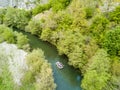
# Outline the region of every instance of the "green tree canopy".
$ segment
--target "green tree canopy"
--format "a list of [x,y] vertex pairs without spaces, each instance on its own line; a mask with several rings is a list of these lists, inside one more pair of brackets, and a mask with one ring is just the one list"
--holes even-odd
[[6,13],[4,17],[4,21],[3,21],[5,25],[7,25],[9,27],[18,28],[16,29],[24,30],[25,26],[27,25],[30,18],[30,13],[24,10],[15,8],[7,8],[7,9]]
[[36,90],[55,90],[56,86],[55,82],[54,84],[53,73],[51,67],[51,66],[47,61],[46,59],[45,61],[45,57],[43,51],[40,49],[36,49],[38,50],[33,50],[32,52],[27,55],[27,60],[28,68],[29,68],[27,72],[22,80],[23,84],[22,88],[24,88],[24,89],[28,87],[28,86]]
[[16,42],[19,48],[22,48],[23,46],[28,44],[29,42],[27,41],[29,41],[26,35],[24,35],[21,33],[16,33],[17,38],[16,36],[16,38],[17,42]]
[[120,53],[120,27],[116,27],[115,29],[108,31],[106,33],[103,40],[102,44],[103,48],[107,49],[108,53],[111,55],[118,55],[119,57]]
[[109,17],[110,21],[113,21],[118,24],[120,23],[120,6],[117,6],[119,7],[115,7],[117,8],[113,11],[109,13]]
[[111,75],[109,71],[111,65],[110,64],[110,58],[108,56],[107,52],[105,50],[101,49],[102,50],[98,50],[95,55],[91,58],[88,69],[87,70],[85,74],[84,73],[84,77],[82,81],[82,85],[81,85],[84,90],[89,90],[87,89],[92,90],[104,90],[102,89],[108,90],[112,90],[110,89],[109,89],[105,86],[107,86],[110,79]]
[[70,4],[71,0],[50,0],[50,3],[52,7],[53,11],[56,11],[64,9]]

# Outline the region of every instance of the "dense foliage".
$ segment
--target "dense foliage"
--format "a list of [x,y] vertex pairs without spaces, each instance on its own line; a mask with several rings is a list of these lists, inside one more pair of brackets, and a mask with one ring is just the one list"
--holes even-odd
[[4,24],[3,23],[4,16],[6,12],[6,9],[1,8],[0,11],[0,24]]
[[105,49],[107,49],[108,53],[111,55],[119,56],[120,54],[120,45],[119,47],[120,43],[120,27],[116,27],[115,29],[108,31],[106,33],[104,37],[103,42],[102,44]]
[[27,27],[26,25],[25,31],[27,32],[31,32],[31,34],[36,34],[34,35],[39,34],[41,34],[41,25],[40,27],[41,22],[38,20],[34,20],[34,19],[30,21],[28,25]]
[[[26,28],[27,31],[37,35],[38,36],[42,39],[51,43],[56,46],[58,50],[60,55],[63,54],[67,55],[69,59],[68,63],[76,68],[80,69],[80,73],[81,72],[83,76],[82,85],[81,85],[84,90],[119,90],[119,86],[120,74],[118,69],[116,68],[120,66],[119,57],[120,53],[119,50],[119,43],[120,39],[119,38],[119,34],[120,28],[116,26],[119,26],[120,17],[119,12],[119,7],[115,8],[115,10],[108,12],[101,12],[100,7],[103,2],[102,0],[95,2],[96,1],[89,2],[89,0],[85,0],[85,3],[81,0],[72,0],[70,4],[70,1],[67,7],[64,7],[64,6],[68,0],[64,0],[64,2],[57,0],[51,0],[51,3],[53,11],[50,10],[43,13],[39,14],[29,22],[29,24]],[[36,26],[30,26],[33,22]],[[65,4],[60,4],[63,3]],[[94,5],[96,6],[91,6]],[[56,11],[58,12],[53,12]]]
[[101,49],[102,50],[98,50],[95,54],[90,60],[90,62],[89,67],[88,67],[83,80],[82,82],[82,86],[84,90],[88,90],[89,87],[89,90],[111,90],[111,89],[107,87],[110,87],[106,85],[108,84],[111,77],[110,70],[110,58],[109,58],[107,53],[106,51]]
[[4,15],[3,22],[4,24],[10,27],[15,28],[22,30],[24,30],[24,29],[28,22],[31,16],[29,11],[28,13],[27,11],[15,8],[7,8],[6,14]]
[[36,7],[32,9],[32,14],[35,15],[36,15],[46,10],[50,10],[48,9],[52,8],[52,11],[57,12],[57,11],[65,9],[69,4],[70,4],[71,0],[48,0],[48,3],[46,4],[41,4],[39,3]]
[[29,48],[29,43],[27,38],[28,37],[22,34],[23,33],[18,33],[9,28],[4,25],[0,25],[0,42],[4,42],[5,41],[9,43],[13,43],[18,45],[19,48],[22,48],[26,50]]
[[3,90],[8,90],[6,89],[12,90],[14,86],[14,84],[11,73],[10,72],[8,69],[8,65],[7,60],[8,56],[7,58],[6,55],[5,56],[3,48],[0,47],[0,89]]
[[110,12],[109,17],[110,21],[114,21],[116,23],[120,23],[120,6],[118,6],[114,11]]
[[94,16],[95,8],[88,6],[90,7],[87,7],[85,8],[86,16],[87,19],[92,18]]
[[[40,38],[45,41],[47,41],[56,46],[60,55],[65,54],[68,58],[68,64],[73,66],[75,68],[79,69],[83,77],[81,87],[85,90],[120,90],[120,69],[119,71],[120,63],[120,26],[119,28],[120,22],[120,5],[113,10],[105,12],[101,10],[101,5],[105,5],[103,0],[84,0],[86,1],[80,0],[51,0],[48,4],[36,6],[32,11],[33,16],[30,21],[30,13],[20,9],[12,8],[7,9],[7,11],[1,10],[0,21],[0,23],[4,23],[6,25],[10,27],[19,29],[24,30],[38,36]],[[28,87],[39,90],[55,90],[55,84],[53,84],[52,71],[47,61],[44,61],[43,52],[40,50],[35,50],[27,57],[29,65],[29,69],[23,81],[24,87],[20,87],[23,88]],[[5,41],[9,42],[16,43],[21,47],[24,43],[28,43],[22,39],[27,37],[25,37],[20,34],[16,34],[9,30],[4,30],[4,28],[9,29],[4,26],[2,26],[0,33],[0,41]],[[109,4],[112,2],[109,0],[108,3]],[[44,75],[45,73],[47,73],[45,78]],[[48,82],[46,78],[49,78]],[[42,68],[47,68],[45,69]]]
[[23,86],[22,88],[21,86],[22,90],[26,90],[26,88],[28,88],[32,90],[33,87],[33,90],[55,90],[56,86],[54,83],[53,75],[52,71],[51,66],[47,61],[48,60],[45,60],[44,54],[42,50],[38,49],[37,50],[33,50],[30,54],[27,55],[27,59],[28,67],[29,68],[24,77],[22,81],[23,82]]
[[50,0],[51,8],[52,6],[53,11],[56,11],[64,9],[68,6],[71,0]]
[[35,15],[36,15],[46,10],[49,10],[51,6],[50,6],[49,2],[48,4],[42,5],[38,5],[34,8],[32,10],[32,14]]

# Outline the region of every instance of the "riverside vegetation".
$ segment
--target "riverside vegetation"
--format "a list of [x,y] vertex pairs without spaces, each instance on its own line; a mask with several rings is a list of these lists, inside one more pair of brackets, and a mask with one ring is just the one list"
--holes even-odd
[[[68,64],[79,70],[83,78],[81,83],[81,87],[85,90],[120,90],[120,68],[119,70],[120,64],[120,10],[120,6],[115,6],[111,11],[112,3],[120,3],[120,0],[108,0],[107,2],[108,4],[107,11],[104,11],[100,8],[105,4],[104,0],[75,0],[49,0],[48,4],[37,4],[37,6],[31,10],[27,11],[16,8],[10,8],[4,9],[4,8],[0,10],[0,35],[1,33],[0,42],[6,41],[9,43],[13,43],[17,44],[19,48],[28,49],[25,46],[29,41],[26,36],[23,35],[16,32],[12,31],[12,29],[17,29],[22,30],[26,32],[30,32],[31,34],[36,35],[43,40],[47,41],[56,46],[58,51],[60,55],[66,55],[68,58]],[[42,50],[33,50],[33,52],[27,56],[28,62],[28,67],[33,67],[25,75],[23,79],[23,86],[26,86],[21,88],[33,87],[33,89],[40,90],[54,90],[56,86],[54,83],[50,66],[47,61],[44,60],[44,56]],[[48,73],[47,77],[44,77],[44,73]],[[40,77],[42,77],[40,82],[39,79]],[[37,77],[38,81],[35,81]],[[48,79],[51,81],[46,81]],[[42,68],[46,68],[46,70]]]

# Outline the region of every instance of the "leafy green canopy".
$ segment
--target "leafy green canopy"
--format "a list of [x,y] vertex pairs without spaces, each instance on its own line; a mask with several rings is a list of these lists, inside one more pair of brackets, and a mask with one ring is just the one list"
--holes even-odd
[[101,49],[102,50],[98,50],[95,55],[91,58],[91,63],[90,63],[88,68],[85,74],[84,75],[84,79],[82,81],[82,85],[81,85],[84,90],[88,90],[89,87],[89,90],[112,90],[109,88],[105,86],[107,86],[110,79],[111,75],[109,71],[111,65],[110,64],[110,58],[108,56],[107,52],[105,50]]
[[[51,0],[51,2],[50,6],[54,11],[51,10],[43,12],[34,17],[37,19],[33,20],[33,19],[28,23],[30,24],[26,27],[26,31],[30,32],[33,34],[35,34],[41,38],[41,39],[49,42],[56,46],[59,52],[59,54],[66,54],[69,59],[68,63],[81,71],[83,76],[84,76],[82,84],[83,89],[88,90],[88,89],[93,90],[119,90],[119,80],[119,70],[116,68],[120,66],[119,65],[119,43],[120,39],[119,36],[120,32],[115,29],[111,30],[112,24],[114,23],[119,26],[119,9],[117,10],[112,11],[106,17],[100,10],[99,6],[102,4],[103,0],[91,0],[93,1],[87,0],[72,0],[68,7],[66,8],[67,4],[64,8],[65,3],[70,0]],[[117,55],[118,58],[116,59],[118,59],[117,64],[116,63],[114,59]],[[110,59],[111,57],[107,54],[109,54],[114,57]],[[93,8],[88,8],[94,5]],[[39,9],[41,13],[42,9],[42,8]],[[113,62],[110,62],[110,60],[113,60]],[[33,76],[33,73],[29,75]],[[116,64],[117,67],[115,67]],[[56,11],[58,12],[53,12]]]
[[7,10],[3,20],[3,23],[9,27],[16,28],[22,30],[24,30],[25,26],[28,24],[28,20],[29,22],[31,15],[30,17],[30,13],[22,9],[12,8],[7,8]]
[[98,39],[102,38],[102,37],[106,31],[106,30],[108,27],[109,22],[107,18],[105,16],[101,15],[98,15],[94,17],[91,25],[90,26],[90,31],[91,35],[95,38],[94,39],[98,40]]
[[85,8],[86,16],[87,19],[92,18],[95,12],[95,8],[88,6],[90,7],[87,7]]
[[109,17],[110,21],[113,21],[118,24],[120,23],[120,6],[117,6],[119,7],[115,7],[117,8],[113,11],[109,13]]
[[[4,42],[5,41],[9,43],[13,43],[17,44],[19,48],[21,48],[25,47],[27,44],[28,46],[28,40],[26,36],[21,33],[14,32],[13,30],[9,28],[4,25],[0,25],[0,42]],[[27,49],[28,48],[26,48],[26,49]],[[24,49],[25,49],[25,48],[24,48]]]
[[33,10],[32,8],[32,14],[35,15],[36,15],[46,10],[48,10],[52,7],[51,6],[48,2],[48,4],[41,5],[41,4],[36,6]]
[[2,8],[0,10],[0,24],[3,24],[4,15],[6,14],[6,9]]
[[38,20],[32,19],[25,28],[26,33],[27,32],[31,32],[31,34],[33,34],[38,35],[36,34],[40,35],[41,33],[41,22]]
[[72,0],[50,0],[51,8],[52,6],[53,11],[56,11],[64,9],[69,5]]
[[33,50],[30,54],[27,55],[27,62],[29,70],[27,71],[23,79],[22,78],[23,86],[21,88],[25,90],[27,89],[25,88],[28,88],[32,90],[32,89],[35,90],[55,90],[56,86],[56,84],[54,84],[53,74],[52,72],[51,65],[46,61],[48,60],[45,60],[44,54],[42,50],[38,49],[37,50]]
[[108,53],[111,55],[115,56],[115,55],[119,56],[120,54],[120,27],[116,27],[116,28],[107,32],[106,33],[103,40],[102,44],[103,48],[107,49]]

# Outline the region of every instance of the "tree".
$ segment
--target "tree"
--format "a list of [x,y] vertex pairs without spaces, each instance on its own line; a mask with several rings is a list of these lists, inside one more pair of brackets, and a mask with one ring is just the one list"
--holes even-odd
[[119,71],[120,66],[120,62],[119,59],[120,61],[119,57],[114,57],[113,60],[112,66],[111,67],[112,77],[110,81],[110,83],[113,89],[111,90],[119,90],[120,88],[120,69]]
[[41,31],[42,28],[41,27],[41,22],[39,20],[33,19],[28,23],[28,24],[25,29],[25,31],[30,32],[32,34],[39,35],[40,37],[41,34],[42,29]]
[[4,49],[5,47],[4,48],[0,46],[0,89],[3,90],[7,90],[7,89],[11,90],[16,89],[14,85],[15,84],[11,73],[9,69],[9,66],[8,61],[9,55],[7,54],[6,53]]
[[7,41],[9,43],[15,43],[16,42],[15,38],[15,34],[13,33],[12,29],[9,28],[4,25],[0,25],[0,34],[1,34],[0,38],[0,42]]
[[100,40],[104,34],[106,30],[108,27],[109,22],[106,17],[98,15],[94,17],[93,20],[93,21],[90,27],[90,31],[92,35],[96,40],[100,42]]
[[[9,27],[18,28],[16,29],[24,30],[25,26],[27,25],[29,20],[30,20],[30,13],[24,10],[19,9],[15,8],[7,8],[6,14],[5,14],[3,23]],[[14,13],[14,14],[13,15],[13,13]]]
[[116,27],[115,29],[107,31],[105,34],[105,35],[102,41],[104,41],[102,43],[102,47],[106,49],[107,49],[107,50],[110,55],[114,55],[115,57],[115,55],[119,56],[120,54],[120,27]]
[[109,17],[110,21],[112,21],[118,24],[120,23],[120,6],[117,6],[119,7],[115,7],[117,8],[113,11],[109,13]]
[[3,24],[4,15],[6,14],[6,10],[2,8],[0,10],[0,24]]
[[[61,38],[61,33],[62,33],[66,30],[71,27],[72,21],[72,19],[70,15],[64,12],[61,11],[59,12],[56,14],[55,14],[52,12],[47,12],[47,15],[46,15],[41,19],[45,21],[42,22],[42,30],[41,37],[43,40],[47,40],[46,39],[52,43],[52,44],[56,45],[58,40]],[[54,14],[54,18],[53,16]]]
[[27,36],[26,36],[21,33],[16,33],[16,38],[17,42],[16,42],[19,48],[23,48],[24,45],[27,45],[29,40],[28,40]]
[[51,6],[48,2],[48,4],[41,5],[41,4],[36,6],[36,7],[32,9],[32,14],[35,15],[36,15],[46,10],[48,10],[52,7]]
[[85,32],[87,27],[86,14],[86,13],[83,7],[82,8],[82,4],[80,0],[73,0],[67,9],[68,14],[72,17],[73,17],[72,27],[75,28],[79,29],[81,32]]
[[37,50],[33,50],[30,54],[28,54],[26,58],[27,58],[27,60],[28,68],[29,68],[27,72],[22,80],[23,84],[22,88],[26,88],[26,86],[28,86],[35,89],[36,90],[55,90],[56,86],[56,84],[54,82],[53,75],[52,71],[51,66],[47,61],[48,60],[45,60],[44,54],[42,50],[38,49]]
[[92,18],[95,12],[95,8],[93,7],[89,7],[91,6],[85,8],[86,16],[87,19]]
[[47,62],[44,62],[42,66],[41,67],[41,73],[38,74],[37,77],[38,80],[37,81],[35,84],[36,90],[55,90],[56,84],[54,84],[54,82],[52,70],[50,66]]
[[56,11],[64,9],[70,4],[71,0],[50,0],[50,3],[52,7],[53,11]]
[[84,77],[82,81],[82,85],[81,85],[84,90],[88,90],[89,87],[89,90],[101,90],[105,89],[108,90],[106,86],[107,86],[110,79],[111,79],[111,75],[109,70],[111,65],[110,64],[110,58],[108,56],[107,52],[105,50],[101,49],[100,50],[99,49],[93,57],[92,56],[90,63],[89,61],[89,66],[85,74],[84,73]]
[[10,29],[6,29],[5,31],[4,29],[4,33],[2,35],[5,41],[7,41],[9,43],[15,43],[15,36],[14,32]]
[[113,61],[111,72],[112,70],[112,74],[119,77],[120,75],[120,68],[119,70],[120,66],[120,61],[118,60],[114,60],[114,63]]

